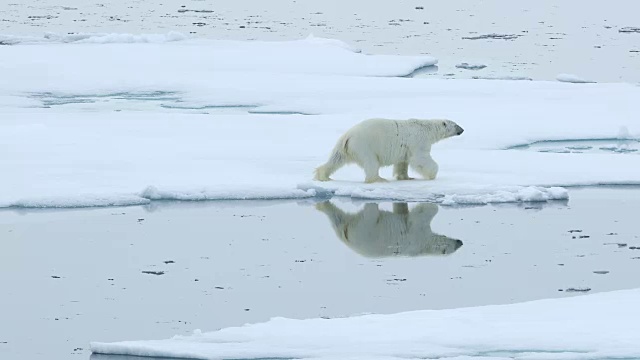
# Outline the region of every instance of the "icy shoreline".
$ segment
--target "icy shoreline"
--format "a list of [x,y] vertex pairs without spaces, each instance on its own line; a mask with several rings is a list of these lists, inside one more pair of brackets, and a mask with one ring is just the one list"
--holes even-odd
[[297,189],[270,189],[258,190],[251,188],[231,190],[222,190],[208,189],[189,191],[164,191],[152,186],[137,194],[64,196],[20,199],[14,202],[5,204],[0,203],[0,208],[76,208],[117,207],[147,205],[157,201],[183,201],[268,200],[315,199],[325,199],[346,197],[354,199],[388,201],[428,202],[437,203],[443,205],[484,205],[494,203],[511,203],[544,202],[558,200],[567,200],[569,196],[567,190],[561,187],[510,187],[500,190],[483,193],[459,194],[445,194],[413,192],[409,189],[381,189],[373,187],[362,187],[354,186],[346,189],[327,187],[323,187],[319,184],[307,183],[299,185]]
[[528,359],[532,358],[565,359],[640,358],[640,346],[637,342],[640,324],[635,320],[640,313],[637,303],[640,298],[640,290],[635,289],[558,299],[540,300],[515,304],[430,311],[414,311],[389,315],[367,315],[344,318],[296,320],[283,318],[272,318],[269,322],[224,329],[208,333],[195,330],[191,336],[177,335],[168,340],[127,341],[110,343],[92,342],[91,349],[92,353],[203,359],[307,358],[324,359],[359,357],[387,359],[426,358],[455,359],[471,356],[478,359]]

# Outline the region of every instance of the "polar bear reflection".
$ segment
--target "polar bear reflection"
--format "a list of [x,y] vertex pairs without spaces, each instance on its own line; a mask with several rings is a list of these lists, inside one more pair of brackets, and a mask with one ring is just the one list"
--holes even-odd
[[363,256],[372,258],[402,256],[447,255],[453,253],[463,245],[462,241],[431,232],[431,221],[438,211],[438,205],[429,203],[422,203],[409,210],[407,203],[394,203],[392,212],[378,209],[378,204],[372,203],[366,204],[362,210],[355,214],[348,213],[339,208],[329,201],[316,204],[316,208],[328,216],[338,237],[353,250]]

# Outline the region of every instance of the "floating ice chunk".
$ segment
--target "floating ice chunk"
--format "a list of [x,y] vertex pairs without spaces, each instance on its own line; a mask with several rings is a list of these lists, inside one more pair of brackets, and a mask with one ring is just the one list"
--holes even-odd
[[478,70],[483,69],[487,67],[487,65],[481,64],[472,64],[464,62],[459,64],[458,65],[457,63],[456,68],[459,68],[469,70]]
[[368,315],[343,318],[298,320],[275,317],[264,323],[252,324],[186,336],[178,335],[166,340],[128,341],[110,343],[92,342],[90,346],[93,353],[199,359],[381,359],[392,360],[422,358],[487,360],[492,359],[549,359],[580,360],[640,358],[640,345],[638,341],[640,310],[640,289],[571,296],[565,298],[542,300],[513,304],[454,309],[413,311],[386,315]]
[[210,189],[178,190],[161,190],[153,186],[150,186],[143,190],[139,197],[150,200],[172,200],[193,201],[216,200],[248,200],[271,199],[295,199],[312,197],[316,195],[315,191],[312,189],[305,190],[284,188],[283,189],[254,187],[250,189],[246,188],[233,189],[233,187]]
[[621,33],[640,33],[640,27],[624,27],[617,30]]
[[456,205],[500,203],[525,202],[543,202],[553,200],[568,200],[568,192],[565,188],[557,187],[544,188],[540,187],[526,187],[512,191],[506,191],[502,190],[487,194],[467,194],[457,195],[459,194],[446,195],[442,201],[442,205]]
[[489,34],[485,34],[481,35],[473,36],[462,37],[462,39],[471,40],[485,40],[490,39],[509,40],[513,40],[518,38],[519,37],[523,36],[524,35],[512,34],[503,34],[491,33]]
[[561,82],[578,83],[596,83],[593,81],[586,80],[582,78],[581,78],[576,75],[570,74],[566,74],[562,73],[564,74],[559,74],[556,76],[556,80]]
[[553,200],[568,200],[568,191],[560,187],[510,186],[456,187],[437,187],[418,180],[411,183],[397,181],[381,184],[357,184],[343,182],[321,183],[317,182],[297,185],[300,190],[314,190],[316,195],[325,197],[336,196],[347,197],[359,199],[409,201],[424,201],[440,203],[444,205],[481,205],[493,203],[543,202]]

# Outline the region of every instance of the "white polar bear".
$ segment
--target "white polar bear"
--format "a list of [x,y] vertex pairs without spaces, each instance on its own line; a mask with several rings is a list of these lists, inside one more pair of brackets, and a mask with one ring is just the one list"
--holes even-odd
[[397,120],[377,118],[365,120],[348,130],[338,141],[327,163],[315,169],[315,180],[328,181],[333,173],[346,164],[355,163],[365,170],[365,183],[387,181],[379,176],[379,167],[394,165],[394,176],[399,180],[412,180],[408,175],[409,166],[425,178],[431,180],[435,179],[438,171],[438,165],[432,158],[430,154],[431,146],[441,140],[462,134],[464,130],[453,121],[445,119],[424,120],[420,119]]
[[368,203],[356,214],[347,213],[329,201],[316,204],[316,209],[326,214],[330,220],[333,228],[338,237],[353,250],[363,256],[371,258],[394,257],[410,257],[430,255],[448,255],[455,252],[464,244],[460,240],[434,233],[431,229],[431,223],[438,211],[438,205],[430,203],[422,203],[409,210],[407,203],[394,203],[392,212],[380,210],[377,203]]

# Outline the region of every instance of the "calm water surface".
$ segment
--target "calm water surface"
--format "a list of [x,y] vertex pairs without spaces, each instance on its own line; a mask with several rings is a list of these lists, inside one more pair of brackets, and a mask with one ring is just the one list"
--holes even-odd
[[3,287],[0,309],[0,359],[88,359],[88,341],[160,339],[188,333],[197,328],[204,331],[262,321],[274,316],[297,318],[336,317],[372,312],[381,313],[509,303],[543,298],[581,295],[585,289],[589,293],[639,287],[640,239],[637,222],[640,190],[632,189],[577,189],[570,191],[570,201],[546,204],[508,205],[456,208],[427,204],[362,203],[336,199],[325,202],[249,202],[158,203],[151,206],[84,210],[5,210],[0,212],[0,283]]

